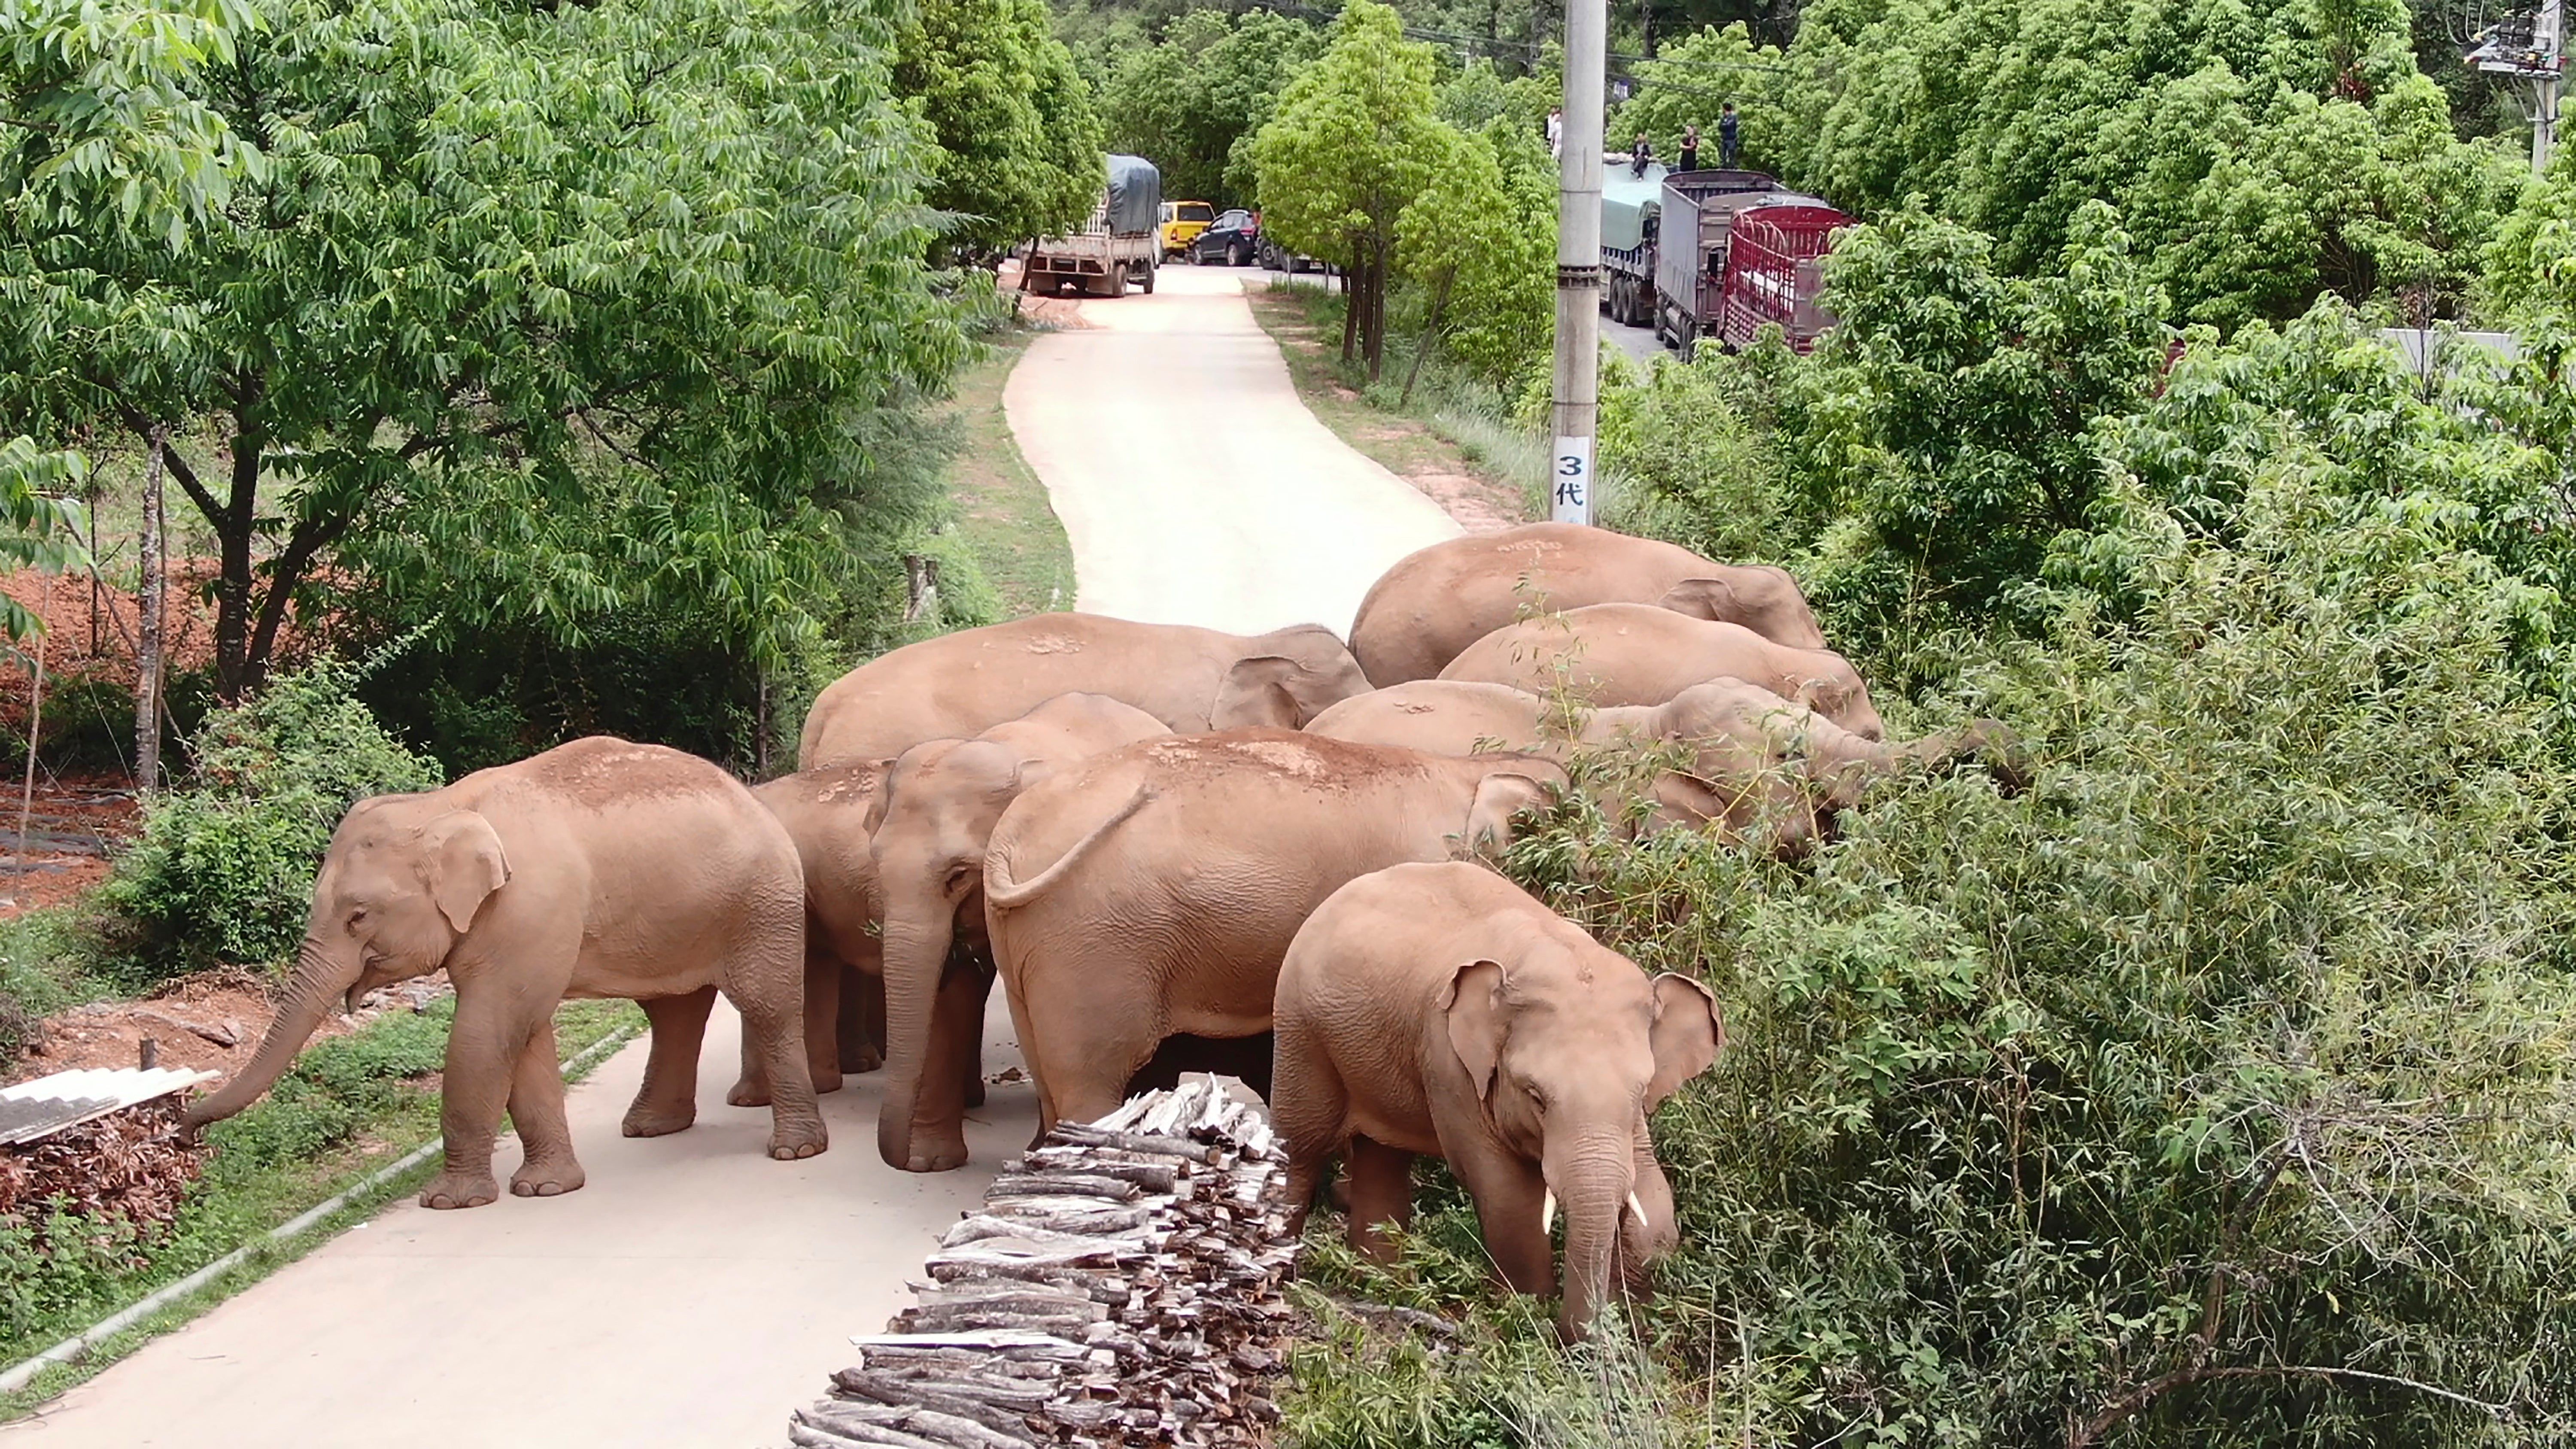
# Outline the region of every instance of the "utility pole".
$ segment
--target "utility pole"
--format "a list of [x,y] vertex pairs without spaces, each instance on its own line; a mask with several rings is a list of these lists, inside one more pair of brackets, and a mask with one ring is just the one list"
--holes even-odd
[[1606,0],[1566,0],[1554,382],[1553,433],[1550,469],[1551,516],[1557,521],[1590,525],[1593,513],[1594,447],[1598,400],[1598,321],[1602,270],[1600,240],[1606,59]]
[[2542,0],[2537,13],[2512,14],[2481,33],[2465,59],[2475,70],[2533,81],[2534,88],[2532,157],[2535,176],[2546,171],[2555,145],[2565,64],[2564,0]]

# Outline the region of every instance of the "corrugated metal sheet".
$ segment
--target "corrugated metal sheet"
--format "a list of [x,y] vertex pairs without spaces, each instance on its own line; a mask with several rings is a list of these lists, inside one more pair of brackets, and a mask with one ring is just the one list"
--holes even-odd
[[0,1089],[0,1147],[42,1139],[65,1128],[214,1079],[217,1074],[187,1069],[75,1069]]

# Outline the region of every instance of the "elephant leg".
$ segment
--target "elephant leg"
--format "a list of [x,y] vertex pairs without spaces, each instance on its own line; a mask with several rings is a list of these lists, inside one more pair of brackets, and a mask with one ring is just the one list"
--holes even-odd
[[[842,1086],[841,1047],[837,1034],[845,965],[812,943],[810,936],[803,977],[802,1017],[809,1075],[818,1094],[836,1091]],[[730,1107],[770,1106],[771,1098],[766,1069],[748,1024],[742,1036],[740,1075],[724,1099]]]
[[1542,1224],[1547,1187],[1539,1167],[1504,1150],[1499,1144],[1479,1143],[1470,1149],[1447,1154],[1453,1171],[1473,1199],[1486,1249],[1505,1285],[1515,1292],[1543,1297],[1554,1296],[1557,1282],[1550,1230]]
[[511,1181],[511,1191],[518,1196],[554,1196],[580,1189],[586,1177],[574,1154],[566,1113],[563,1081],[552,1022],[548,1020],[539,1025],[520,1054],[512,1079],[507,1107],[523,1151],[523,1164]]
[[1060,1121],[1089,1123],[1119,1107],[1127,1083],[1152,1057],[1167,1030],[1159,995],[1133,963],[1111,960],[1095,962],[1070,959],[1022,969],[1019,981],[1026,1000],[1014,999],[1013,1013],[1029,1068],[1041,1084],[1042,1132]]
[[942,977],[933,1004],[932,1027],[915,1102],[911,1136],[912,1158],[907,1171],[945,1171],[963,1165],[970,1158],[963,1132],[963,1116],[971,1101],[964,1084],[981,1082],[982,1002],[990,996],[990,978],[970,960],[952,960]]
[[681,995],[640,1000],[649,1022],[650,1049],[643,1081],[620,1126],[624,1136],[649,1137],[677,1132],[692,1126],[696,1113],[696,1074],[705,1028],[717,991],[708,987]]
[[888,1034],[883,971],[881,962],[846,967],[839,983],[840,1003],[836,1025],[836,1043],[842,1072],[864,1074],[884,1068]]
[[1396,1243],[1380,1227],[1389,1223],[1401,1232],[1411,1221],[1411,1170],[1414,1154],[1355,1135],[1350,1141],[1345,1165],[1350,1182],[1348,1232],[1351,1245],[1376,1263],[1391,1264],[1397,1257]]
[[723,991],[742,1017],[746,1050],[757,1050],[769,1082],[773,1125],[768,1153],[778,1160],[792,1160],[821,1154],[829,1142],[807,1063],[802,1006],[804,967],[801,914],[781,928],[766,930],[754,922],[734,944],[723,974]]
[[1273,1094],[1271,1100],[1274,1122],[1289,1158],[1287,1196],[1290,1212],[1289,1231],[1292,1236],[1302,1232],[1326,1164],[1344,1133],[1348,1115],[1348,1091],[1319,1038],[1303,1021],[1281,1020],[1276,1030]]
[[431,1209],[469,1208],[495,1202],[500,1192],[490,1166],[500,1119],[511,1090],[517,1060],[525,1048],[534,1027],[512,1007],[495,1003],[478,991],[470,1002],[460,993],[456,1018],[451,1027],[442,1080],[441,1124],[445,1150],[442,1171],[424,1186],[419,1202]]
[[964,1064],[963,1087],[963,1105],[969,1109],[982,1107],[986,1099],[982,1054],[990,995],[995,975],[987,959],[969,958],[964,970],[975,982],[971,1004],[959,1014],[965,1019],[958,1032],[965,1047],[960,1057]]

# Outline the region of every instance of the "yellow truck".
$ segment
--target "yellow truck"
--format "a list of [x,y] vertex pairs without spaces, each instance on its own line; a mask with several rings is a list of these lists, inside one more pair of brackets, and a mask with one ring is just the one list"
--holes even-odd
[[1202,201],[1173,201],[1160,204],[1158,220],[1158,242],[1163,259],[1170,260],[1179,257],[1199,235],[1213,223],[1216,214],[1212,204]]

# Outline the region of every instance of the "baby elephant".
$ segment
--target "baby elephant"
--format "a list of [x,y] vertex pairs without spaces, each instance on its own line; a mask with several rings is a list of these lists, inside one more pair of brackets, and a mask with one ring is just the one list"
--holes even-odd
[[1718,1009],[1706,988],[1678,975],[1648,976],[1503,878],[1475,863],[1402,864],[1351,880],[1313,912],[1287,952],[1275,998],[1274,1115],[1291,1155],[1290,1200],[1301,1224],[1328,1157],[1346,1152],[1353,1245],[1383,1260],[1390,1250],[1371,1225],[1409,1220],[1411,1157],[1439,1154],[1474,1198],[1486,1248],[1511,1289],[1546,1296],[1557,1286],[1549,1232],[1560,1200],[1566,1211],[1566,1284],[1558,1327],[1568,1339],[1584,1332],[1611,1279],[1642,1289],[1644,1265],[1678,1242],[1671,1191],[1652,1153],[1647,1116],[1683,1083],[1712,1064],[1724,1038]]

